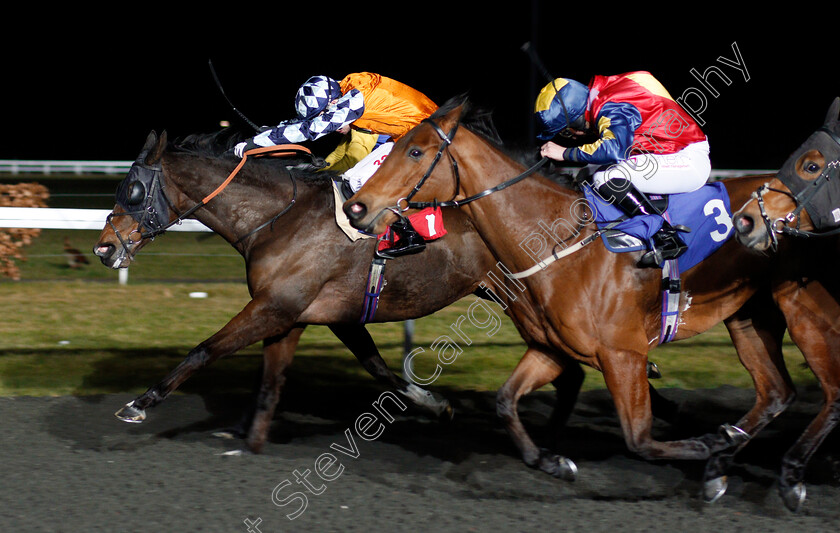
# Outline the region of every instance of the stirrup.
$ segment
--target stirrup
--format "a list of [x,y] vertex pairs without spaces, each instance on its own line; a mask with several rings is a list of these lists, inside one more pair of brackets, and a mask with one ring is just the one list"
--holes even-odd
[[411,225],[405,218],[392,224],[390,229],[400,238],[392,247],[376,252],[377,256],[387,259],[391,259],[407,255],[412,255],[421,252],[425,249],[426,244],[423,238]]
[[675,228],[658,232],[653,237],[652,249],[641,256],[636,266],[644,268],[660,268],[665,261],[677,258],[687,251],[688,247],[677,235],[677,231],[682,231]]

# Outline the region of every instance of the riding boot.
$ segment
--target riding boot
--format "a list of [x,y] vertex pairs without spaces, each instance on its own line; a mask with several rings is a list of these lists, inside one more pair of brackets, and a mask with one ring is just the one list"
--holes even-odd
[[[663,218],[662,228],[652,237],[651,250],[642,255],[637,265],[641,267],[659,268],[666,260],[675,259],[681,255],[687,250],[687,246],[677,233],[691,231],[687,227],[680,225],[672,225]],[[615,178],[600,186],[597,191],[605,200],[614,199],[614,204],[631,217],[639,215],[662,214],[650,201],[647,196],[640,192],[630,181],[623,178]]]
[[380,256],[389,259],[418,253],[424,250],[426,246],[424,239],[412,226],[406,218],[403,217],[391,224],[390,228],[395,234],[399,238],[392,247],[376,252]]

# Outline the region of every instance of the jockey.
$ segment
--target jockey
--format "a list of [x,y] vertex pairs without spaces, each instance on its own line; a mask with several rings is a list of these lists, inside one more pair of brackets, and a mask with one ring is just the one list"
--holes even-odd
[[[613,202],[629,216],[644,214],[661,214],[644,194],[668,194],[692,192],[706,183],[710,174],[709,145],[706,137],[692,118],[683,112],[664,87],[648,72],[641,71],[610,76],[594,76],[588,87],[572,79],[558,78],[545,86],[537,97],[535,108],[540,140],[547,141],[540,149],[541,156],[556,160],[588,163],[593,171],[592,180],[594,188],[605,200]],[[659,267],[666,260],[676,258],[686,251],[686,246],[677,232],[689,230],[683,226],[673,226],[663,219],[662,228],[652,237],[652,249],[640,258],[639,267]],[[577,146],[567,146],[575,143],[566,141],[585,140],[588,135],[593,142]],[[559,145],[551,141],[558,135],[563,139]]]
[[[294,144],[318,139],[329,133],[339,131],[347,133],[349,127],[377,137],[374,148],[357,163],[343,173],[342,178],[354,194],[369,179],[388,154],[396,141],[437,109],[437,105],[422,93],[395,80],[369,72],[347,74],[340,82],[326,76],[313,76],[298,89],[295,100],[297,118],[284,121],[271,128],[267,128],[254,137],[236,145],[233,152],[240,157],[250,149],[281,144]],[[404,218],[392,224],[392,228],[400,238],[396,247],[387,250],[387,255],[395,257],[421,251],[425,246],[422,238]],[[381,142],[383,136],[391,137],[387,142]]]

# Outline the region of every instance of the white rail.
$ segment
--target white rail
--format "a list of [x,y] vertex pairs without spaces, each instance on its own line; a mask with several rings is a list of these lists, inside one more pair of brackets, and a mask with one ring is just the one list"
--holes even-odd
[[24,173],[29,174],[42,174],[49,175],[53,174],[70,173],[77,175],[88,174],[98,174],[121,175],[127,173],[133,162],[119,161],[62,161],[58,160],[52,161],[20,160],[0,160],[0,173],[6,173],[15,175]]
[[[73,209],[51,208],[0,207],[0,228],[27,228],[81,230],[100,230],[104,228],[107,216],[112,211],[105,209]],[[187,219],[172,227],[167,231],[204,232],[212,231],[199,221],[191,219]]]

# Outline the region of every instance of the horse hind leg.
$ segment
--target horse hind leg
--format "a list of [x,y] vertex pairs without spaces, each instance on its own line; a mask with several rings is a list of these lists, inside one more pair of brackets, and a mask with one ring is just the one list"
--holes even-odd
[[[559,478],[572,481],[576,478],[577,467],[570,459],[554,454],[547,450],[538,448],[528,434],[518,415],[518,401],[524,395],[550,382],[563,383],[557,379],[565,369],[560,362],[537,349],[530,347],[526,352],[509,378],[497,393],[497,414],[502,421],[509,435],[519,450],[525,464]],[[562,404],[555,418],[565,422],[564,411],[568,406]],[[577,396],[576,390],[573,397]]]
[[382,357],[372,338],[363,324],[333,324],[329,326],[332,332],[347,346],[362,365],[377,381],[387,386],[393,387],[398,393],[410,401],[416,406],[428,412],[443,421],[450,421],[453,417],[454,411],[449,401],[441,396],[418,386],[403,379],[392,372]]

